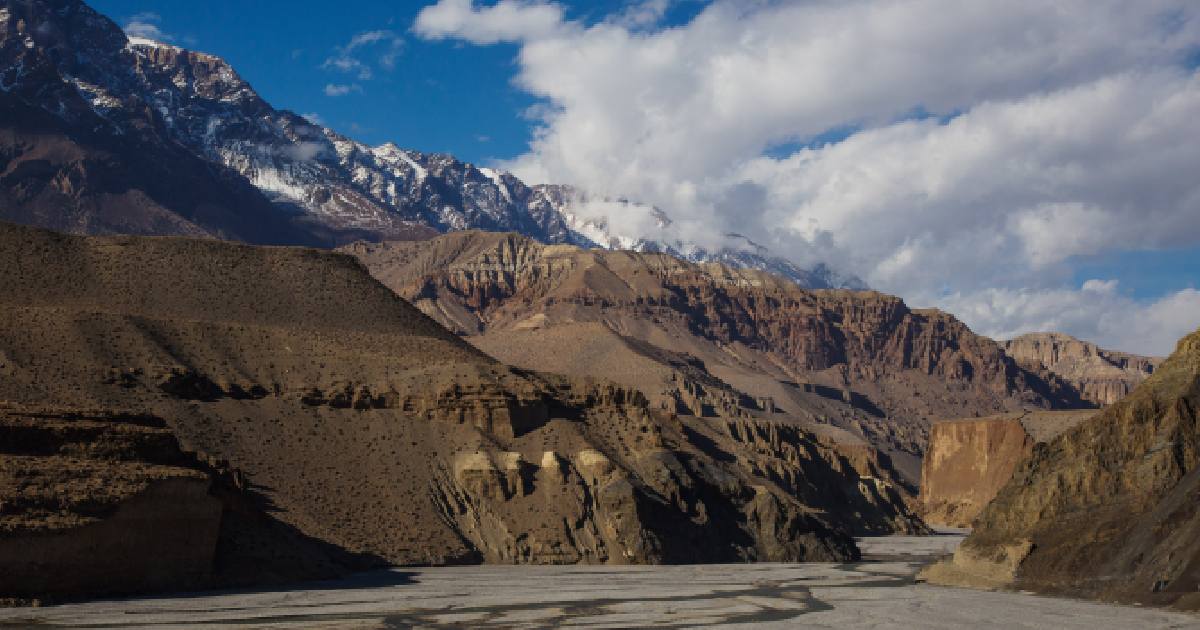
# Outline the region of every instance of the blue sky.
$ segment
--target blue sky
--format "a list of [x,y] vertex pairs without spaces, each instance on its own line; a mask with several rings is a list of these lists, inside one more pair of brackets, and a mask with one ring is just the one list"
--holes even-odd
[[[259,0],[252,2],[221,0],[190,2],[143,0],[91,0],[90,5],[123,26],[136,19],[155,25],[176,45],[217,55],[228,61],[273,106],[303,114],[317,114],[324,124],[348,136],[372,144],[392,141],[403,147],[430,152],[446,152],[477,164],[511,158],[526,150],[532,124],[524,113],[536,100],[512,86],[518,45],[471,46],[455,42],[427,42],[408,32],[417,13],[426,3],[409,1],[357,0],[350,2]],[[378,59],[393,46],[390,41],[359,48],[353,53],[371,68],[370,80],[322,66],[358,33],[389,30],[401,41],[393,69],[383,68]],[[621,9],[626,0],[595,0],[565,3],[569,18],[591,22]],[[666,16],[666,23],[682,23],[703,6],[697,2],[678,3]],[[327,84],[358,86],[342,96],[326,96],[324,89]]]

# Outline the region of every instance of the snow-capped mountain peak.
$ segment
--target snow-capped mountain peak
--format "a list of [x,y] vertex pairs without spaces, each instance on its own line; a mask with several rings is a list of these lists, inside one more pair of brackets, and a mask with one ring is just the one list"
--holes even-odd
[[30,3],[18,18],[6,7],[0,15],[0,88],[67,121],[93,120],[110,135],[145,138],[183,150],[211,164],[223,174],[240,177],[283,212],[332,240],[410,238],[451,230],[476,229],[520,232],[544,242],[675,253],[694,260],[711,260],[778,271],[807,286],[823,286],[836,276],[813,274],[770,255],[752,242],[711,252],[671,236],[672,220],[660,209],[622,199],[597,198],[569,186],[527,185],[511,173],[467,163],[448,155],[406,150],[391,141],[373,148],[288,111],[273,108],[220,57],[145,38],[127,37],[116,25],[77,0],[55,0]]

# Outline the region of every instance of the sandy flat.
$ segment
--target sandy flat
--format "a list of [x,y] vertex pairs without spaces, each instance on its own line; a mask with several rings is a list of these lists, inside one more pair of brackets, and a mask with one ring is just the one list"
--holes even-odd
[[946,534],[937,536],[866,538],[861,544],[868,561],[852,564],[765,564],[666,566],[488,566],[400,569],[360,575],[341,581],[309,584],[286,590],[206,594],[105,601],[37,608],[0,610],[0,626],[25,623],[64,627],[231,627],[288,628],[519,627],[723,627],[988,628],[1198,628],[1200,616],[1015,593],[980,592],[913,583],[916,568],[930,556],[954,550],[962,534]]

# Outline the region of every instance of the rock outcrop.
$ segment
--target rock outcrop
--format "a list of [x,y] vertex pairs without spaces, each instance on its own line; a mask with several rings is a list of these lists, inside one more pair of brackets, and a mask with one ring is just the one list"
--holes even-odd
[[1200,609],[1200,445],[1200,334],[1199,330],[1180,341],[1174,354],[1131,394],[1073,428],[1038,446],[976,520],[976,527],[952,560],[927,569],[927,579],[943,583],[1023,589]]
[[[834,425],[886,452],[916,486],[917,461],[925,446],[930,418],[1083,405],[1074,389],[1046,371],[1022,368],[993,341],[976,335],[954,317],[938,311],[910,309],[898,298],[873,292],[834,290],[807,291],[773,274],[710,263],[690,263],[665,254],[587,250],[563,245],[546,246],[515,234],[461,232],[422,242],[358,243],[342,249],[360,259],[376,277],[431,316],[492,355],[517,365],[613,379],[643,390],[656,405],[697,416],[790,418],[802,424]],[[572,352],[545,353],[548,348],[572,348]]]
[[923,460],[920,495],[923,518],[930,523],[958,527],[969,527],[974,519],[1008,481],[1019,464],[1031,454],[1036,443],[1045,441],[1094,414],[1092,410],[1050,412],[1025,412],[988,417],[933,422],[930,432],[929,444]]
[[1158,358],[1147,357],[1102,349],[1093,344],[1061,333],[1032,333],[1003,342],[1004,351],[1016,360],[1034,369],[1045,368],[1073,385],[1085,399],[1100,405],[1109,405],[1121,399],[1150,375],[1162,360]]
[[[490,562],[657,562],[849,560],[858,556],[852,533],[924,530],[876,458],[850,461],[816,434],[790,427],[785,436],[757,435],[653,406],[639,390],[619,383],[510,368],[481,353],[378,283],[351,257],[317,250],[255,247],[208,240],[125,237],[77,237],[0,224],[0,356],[0,403],[8,414],[0,447],[0,597],[33,598],[297,580],[387,564]],[[147,540],[163,559],[128,558],[113,531],[163,531]],[[26,578],[30,571],[51,571],[78,579]]]

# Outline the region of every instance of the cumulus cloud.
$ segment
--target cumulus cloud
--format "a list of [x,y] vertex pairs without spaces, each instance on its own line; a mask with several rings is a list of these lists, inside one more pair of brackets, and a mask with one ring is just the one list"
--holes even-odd
[[630,4],[621,12],[612,17],[608,21],[616,25],[632,29],[646,28],[658,24],[663,18],[671,3],[670,0],[643,0]]
[[333,70],[353,74],[360,80],[369,80],[374,78],[374,65],[390,70],[394,68],[396,60],[403,49],[404,39],[393,31],[384,29],[364,31],[356,34],[344,45],[335,47],[333,54],[324,60],[321,67],[328,70]]
[[1136,301],[1120,293],[1116,280],[1088,280],[1078,289],[1067,288],[1042,290],[993,288],[971,294],[949,296],[943,300],[946,308],[973,324],[976,331],[1000,339],[1006,339],[1031,331],[1070,331],[1078,337],[1100,341],[1107,348],[1164,357],[1173,350],[1178,339],[1200,327],[1200,292],[1190,287],[1148,302]]
[[[483,45],[506,41],[520,44],[516,84],[541,100],[525,114],[536,122],[528,152],[502,165],[531,182],[574,183],[598,195],[644,201],[603,207],[608,224],[652,231],[644,216],[621,216],[657,206],[671,216],[673,233],[704,246],[722,245],[725,233],[737,231],[805,265],[823,261],[920,306],[945,306],[981,330],[1005,332],[1040,328],[1052,306],[1004,311],[1003,298],[1072,309],[1097,293],[1069,284],[1077,257],[1124,250],[1200,247],[1200,142],[1200,80],[1192,60],[1200,44],[1200,5],[1182,0],[1087,0],[948,3],[937,0],[766,2],[715,1],[684,26],[659,27],[665,3],[644,2],[592,23],[570,21],[555,3],[511,0],[486,5],[468,0],[443,0],[421,11],[412,30],[426,39],[456,39]],[[1088,328],[1083,318],[1061,318],[1062,330],[1102,342],[1158,344],[1149,333],[1121,333],[1118,326]],[[1175,320],[1148,317],[1177,302],[1137,302],[1113,287],[1110,306],[1165,326]],[[1200,309],[1178,316],[1200,326]]]
[[426,39],[436,40],[453,38],[465,40],[475,44],[492,44],[504,41],[508,42],[547,37],[575,30],[565,23],[563,9],[557,4],[535,0],[503,0],[491,6],[478,6],[471,0],[443,0],[436,4],[422,9],[414,24],[413,31]]
[[341,84],[327,83],[323,90],[326,96],[335,97],[343,96],[353,92],[361,92],[361,86],[357,84]]
[[123,28],[127,36],[148,39],[163,42],[168,42],[174,39],[172,35],[163,31],[160,25],[162,16],[153,12],[143,12],[134,15],[129,18]]

